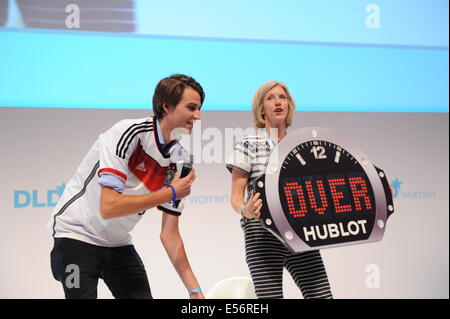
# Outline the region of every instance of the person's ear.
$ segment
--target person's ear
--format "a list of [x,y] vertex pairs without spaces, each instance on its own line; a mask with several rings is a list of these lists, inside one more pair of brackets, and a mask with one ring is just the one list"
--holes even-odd
[[168,114],[170,109],[168,105],[169,104],[164,103],[162,107],[165,114]]

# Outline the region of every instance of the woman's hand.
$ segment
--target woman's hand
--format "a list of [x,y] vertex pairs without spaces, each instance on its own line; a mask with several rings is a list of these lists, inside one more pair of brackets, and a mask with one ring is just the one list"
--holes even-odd
[[261,214],[260,211],[262,207],[262,201],[263,200],[259,199],[260,193],[254,193],[249,200],[241,210],[241,214],[248,219],[259,219]]

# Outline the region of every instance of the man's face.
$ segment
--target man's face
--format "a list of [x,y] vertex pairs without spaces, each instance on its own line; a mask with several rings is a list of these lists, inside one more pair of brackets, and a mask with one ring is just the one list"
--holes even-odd
[[200,113],[201,101],[200,95],[195,90],[188,86],[184,90],[181,100],[174,108],[170,108],[167,106],[164,107],[166,112],[165,119],[171,128],[173,130],[178,128],[182,128],[187,130],[190,134],[192,132],[194,121],[201,119]]

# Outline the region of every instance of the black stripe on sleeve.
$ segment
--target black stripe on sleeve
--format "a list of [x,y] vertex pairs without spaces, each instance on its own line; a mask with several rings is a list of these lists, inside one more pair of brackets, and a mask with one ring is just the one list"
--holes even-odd
[[122,158],[124,158],[125,154],[123,150],[129,139],[133,134],[135,131],[140,129],[143,128],[153,129],[153,125],[151,121],[145,121],[145,122],[133,124],[124,132],[119,140],[119,141],[116,148],[116,155]]
[[122,154],[121,158],[125,158],[125,156],[131,143],[135,137],[136,136],[141,133],[146,132],[153,131],[153,128],[151,127],[145,127],[147,128],[142,128],[142,129],[135,132],[134,133],[129,140],[126,147],[122,153]]

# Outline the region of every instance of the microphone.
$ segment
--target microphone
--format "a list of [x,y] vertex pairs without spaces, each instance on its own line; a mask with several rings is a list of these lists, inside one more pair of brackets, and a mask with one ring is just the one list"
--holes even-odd
[[188,175],[192,169],[193,163],[193,156],[194,155],[190,154],[189,159],[184,161],[183,164],[183,166],[180,174],[180,178],[182,178]]
[[[194,155],[190,154],[189,159],[185,160],[183,163],[182,169],[180,174],[180,178],[183,178],[189,174],[192,169],[194,160],[193,161],[193,156]],[[181,200],[177,200],[174,204],[174,208],[178,208],[179,205]]]

